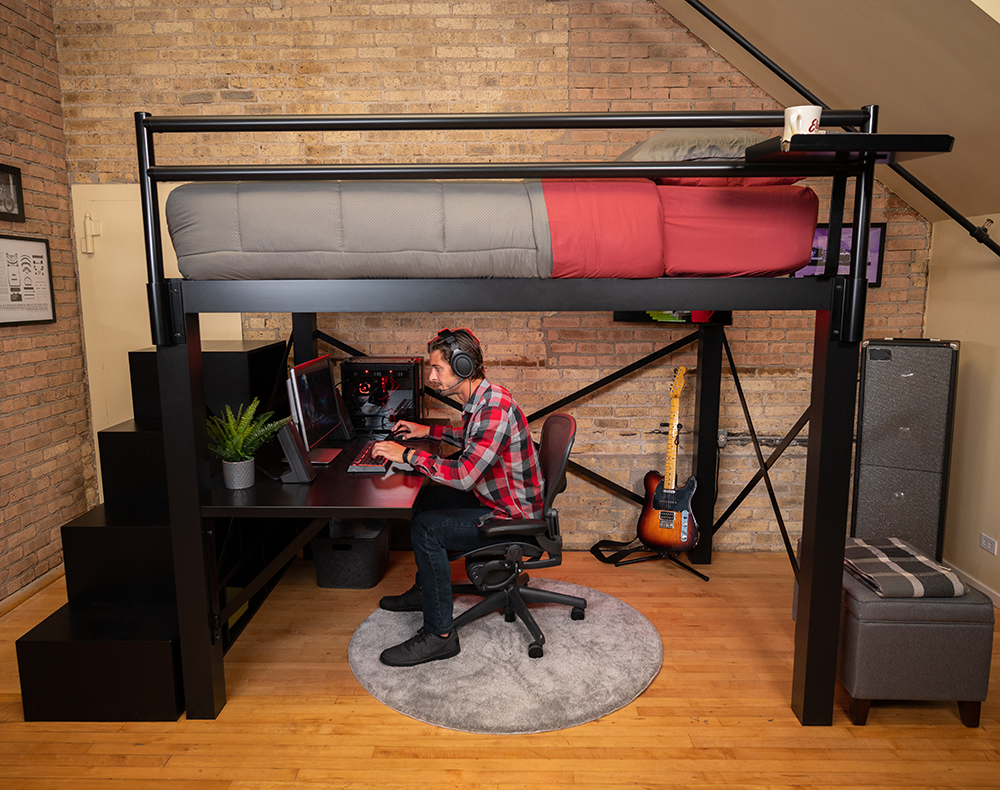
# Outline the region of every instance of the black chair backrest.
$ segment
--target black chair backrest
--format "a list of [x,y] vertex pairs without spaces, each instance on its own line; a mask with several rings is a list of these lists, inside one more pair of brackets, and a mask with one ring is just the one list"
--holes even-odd
[[567,414],[557,413],[548,417],[543,425],[539,449],[539,461],[542,475],[545,482],[545,491],[544,514],[549,513],[556,495],[565,489],[565,474],[575,437],[576,426],[575,419]]

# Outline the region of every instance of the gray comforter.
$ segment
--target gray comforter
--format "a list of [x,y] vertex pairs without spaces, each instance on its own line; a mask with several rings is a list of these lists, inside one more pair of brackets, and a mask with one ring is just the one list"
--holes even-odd
[[191,279],[302,279],[423,277],[549,278],[552,274],[552,250],[541,182],[324,181],[320,182],[280,182],[196,183],[179,186],[170,193],[166,208],[168,227],[182,275]]

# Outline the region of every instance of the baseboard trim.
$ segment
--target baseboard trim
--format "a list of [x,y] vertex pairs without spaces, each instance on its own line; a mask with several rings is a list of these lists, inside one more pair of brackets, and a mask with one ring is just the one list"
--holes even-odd
[[64,576],[64,567],[60,564],[58,567],[50,570],[15,592],[0,601],[0,617],[5,616],[37,593]]
[[957,567],[951,566],[952,568],[963,581],[975,587],[991,598],[995,608],[1000,609],[1000,592],[991,588]]

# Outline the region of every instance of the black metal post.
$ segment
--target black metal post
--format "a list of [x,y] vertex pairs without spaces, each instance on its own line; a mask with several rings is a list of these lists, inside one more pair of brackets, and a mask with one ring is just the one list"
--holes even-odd
[[149,176],[149,169],[155,165],[155,158],[153,136],[146,130],[145,123],[149,117],[148,113],[138,112],[135,115],[141,208],[143,216],[144,242],[147,264],[147,296],[149,308],[152,343],[157,346],[173,342],[169,309],[169,297],[163,269],[157,185]]
[[[846,281],[845,307],[842,325],[839,329],[839,339],[852,344],[860,343],[863,338],[868,283],[867,276],[867,259],[873,197],[875,159],[870,153],[864,156],[864,167],[856,177],[850,273]],[[877,129],[877,106],[870,105],[865,108],[870,117],[862,129],[867,133],[874,133]]]
[[201,514],[201,503],[207,496],[209,479],[199,322],[197,314],[186,318],[186,343],[158,346],[157,356],[171,529],[183,682],[188,719],[216,718],[226,702],[222,641],[213,639],[211,613],[217,610],[214,586],[215,551],[211,536],[205,529]]
[[849,512],[849,495],[853,432],[860,343],[830,340],[831,311],[818,311],[816,317],[809,439],[803,510],[802,539],[791,705],[802,725],[830,725],[832,720],[840,614],[844,551]]
[[692,501],[692,509],[696,522],[699,526],[699,542],[687,555],[693,564],[711,564],[714,510],[717,497],[718,441],[724,328],[720,325],[707,324],[700,327],[700,340],[698,346],[692,466],[697,480],[697,489]]
[[826,276],[837,276],[839,266],[840,242],[842,237],[843,217],[846,199],[847,172],[840,171],[833,178],[830,207],[828,219],[827,252],[824,270]]
[[316,339],[317,320],[315,313],[293,313],[292,318],[293,358],[296,365],[303,363],[316,358],[318,354],[318,345]]

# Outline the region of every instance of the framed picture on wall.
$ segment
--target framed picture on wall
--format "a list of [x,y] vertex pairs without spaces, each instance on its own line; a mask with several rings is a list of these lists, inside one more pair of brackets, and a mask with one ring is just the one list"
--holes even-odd
[[[867,256],[867,276],[869,287],[877,287],[881,285],[886,233],[886,223],[871,223]],[[812,252],[809,264],[795,273],[795,277],[822,275],[825,268],[829,233],[828,224],[817,225],[812,246]],[[850,268],[850,254],[854,231],[853,225],[844,225],[842,230],[839,254],[838,275],[848,275]]]
[[0,164],[0,220],[6,220],[16,222],[25,222],[24,204],[20,169]]
[[56,320],[54,305],[52,276],[48,242],[44,239],[35,239],[0,235],[0,263],[3,273],[0,282],[0,325],[35,323],[50,323]]

